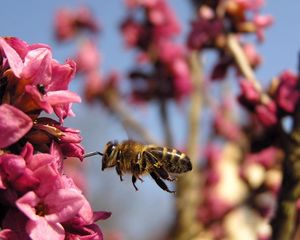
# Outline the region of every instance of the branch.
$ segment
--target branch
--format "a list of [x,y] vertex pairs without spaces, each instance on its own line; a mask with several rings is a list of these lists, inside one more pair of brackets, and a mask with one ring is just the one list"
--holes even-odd
[[191,95],[191,99],[188,120],[189,127],[188,131],[187,148],[187,155],[190,157],[193,167],[192,171],[179,178],[176,184],[177,190],[176,202],[177,214],[177,220],[174,238],[176,240],[185,240],[189,239],[191,240],[197,237],[201,230],[201,226],[197,218],[197,212],[200,200],[199,198],[200,194],[199,191],[200,187],[199,184],[200,182],[199,173],[197,169],[199,153],[198,147],[198,143],[200,127],[200,121],[202,102],[202,97],[201,93],[203,80],[202,77],[202,66],[200,66],[197,52],[192,52],[189,60],[192,74],[193,89]]
[[128,110],[124,105],[118,94],[114,92],[110,91],[107,91],[101,95],[101,99],[108,107],[120,120],[126,129],[129,129],[140,136],[146,143],[157,143],[157,142],[153,136],[138,122],[133,118]]
[[298,104],[296,111],[294,115],[294,126],[293,130],[289,136],[289,142],[285,144],[285,158],[283,164],[283,178],[282,183],[281,190],[278,197],[277,204],[277,209],[274,217],[272,221],[273,235],[273,240],[289,240],[293,239],[295,232],[297,217],[297,211],[296,202],[300,197],[300,104]]
[[160,107],[160,114],[163,126],[164,133],[165,139],[165,144],[170,147],[174,146],[173,145],[173,140],[172,133],[169,121],[167,110],[167,104],[166,100],[162,99],[161,99],[159,103]]

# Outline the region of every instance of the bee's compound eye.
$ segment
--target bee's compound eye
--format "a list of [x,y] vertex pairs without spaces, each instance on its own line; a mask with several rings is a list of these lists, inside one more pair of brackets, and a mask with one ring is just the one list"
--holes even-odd
[[106,154],[110,157],[112,155],[114,150],[116,146],[114,143],[110,142],[107,143],[107,147]]

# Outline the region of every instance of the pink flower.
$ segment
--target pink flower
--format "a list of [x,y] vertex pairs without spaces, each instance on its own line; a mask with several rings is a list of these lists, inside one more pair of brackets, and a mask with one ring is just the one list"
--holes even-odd
[[75,216],[83,205],[84,197],[78,192],[71,189],[57,189],[56,191],[52,191],[48,194],[41,198],[32,191],[29,192],[17,200],[16,205],[29,219],[28,223],[26,225],[26,229],[31,238],[36,239],[64,239],[64,229],[60,223],[67,221],[71,219]]
[[156,1],[156,3],[152,6],[148,8],[148,18],[153,25],[155,26],[153,30],[154,38],[169,37],[171,37],[180,33],[181,29],[179,22],[175,14],[165,0],[159,0],[161,1]]
[[0,128],[1,132],[0,137],[0,148],[8,147],[9,146],[21,139],[31,128],[33,124],[31,119],[24,113],[16,108],[7,104],[4,104],[0,106]]
[[223,34],[223,30],[224,28],[222,20],[218,19],[209,20],[198,17],[199,18],[192,22],[192,26],[191,31],[188,36],[187,45],[192,49],[201,49],[209,47],[213,47],[215,45],[217,37],[218,37]]
[[[72,102],[80,102],[80,97],[67,89],[70,81],[73,77],[75,73],[75,64],[73,61],[69,61],[65,64],[61,65],[56,60],[52,59],[52,55],[51,50],[43,45],[25,45],[24,42],[14,39],[14,41],[7,41],[3,38],[0,38],[0,46],[3,50],[12,71],[14,75],[8,75],[8,80],[10,83],[11,88],[7,88],[5,95],[11,99],[17,99],[12,104],[25,112],[31,112],[44,110],[49,113],[55,112],[62,122],[66,116],[74,115],[70,108]],[[22,55],[19,55],[21,45],[26,48],[22,50]],[[17,86],[13,85],[13,82],[17,82]],[[14,48],[18,49],[18,53]]]
[[234,1],[241,6],[246,9],[249,10],[257,11],[258,10],[265,4],[265,0],[232,0]]
[[265,37],[264,31],[265,29],[266,28],[272,25],[274,21],[274,18],[272,16],[266,15],[268,16],[256,15],[253,20],[254,24],[256,28],[256,34],[258,38],[259,41],[264,41]]
[[260,94],[255,88],[252,83],[246,80],[242,80],[240,83],[241,91],[240,100],[244,102],[245,101],[246,101],[250,104],[254,105],[258,103],[260,100]]
[[279,84],[277,89],[275,93],[275,100],[281,110],[282,110],[286,113],[290,113],[294,112],[296,105],[298,102],[300,96],[300,92],[297,88],[297,84],[299,77],[290,71],[284,71],[279,77]]
[[233,105],[229,103],[230,102],[225,100],[223,105],[222,103],[221,106],[216,109],[214,119],[213,125],[216,132],[218,134],[226,138],[230,141],[240,141],[242,134],[241,130],[237,123],[236,124],[233,118],[234,117],[229,114],[233,111]]
[[263,125],[267,126],[271,126],[275,125],[278,121],[277,116],[277,108],[275,103],[274,102],[270,100],[268,103],[257,105],[255,108],[255,112],[258,119]]
[[144,32],[143,28],[139,23],[135,21],[130,17],[123,21],[120,28],[123,35],[123,37],[125,41],[126,47],[133,47],[139,45],[141,39],[142,39]]
[[252,163],[258,163],[260,164],[267,169],[274,167],[274,166],[282,156],[282,154],[279,149],[276,148],[272,146],[255,153],[251,153],[246,156],[246,160],[245,161]]
[[88,72],[96,70],[99,67],[100,63],[100,54],[98,50],[95,42],[90,40],[91,41],[84,41],[80,46],[79,51],[76,58],[77,67],[78,71],[83,72]]
[[261,54],[260,56],[258,53],[254,45],[249,43],[246,43],[242,45],[244,52],[250,64],[253,68],[255,68],[261,64],[262,60]]
[[36,188],[39,183],[38,179],[34,176],[33,171],[26,167],[26,163],[24,159],[20,156],[12,154],[4,154],[0,156],[0,167],[1,171],[0,178],[1,176],[1,181],[6,183],[11,188],[12,188],[17,191],[23,193],[27,191]]
[[78,11],[72,11],[68,9],[61,9],[57,12],[55,20],[55,31],[56,37],[58,41],[65,41],[74,38],[80,31],[87,30],[91,32],[92,33],[98,33],[99,29],[97,22],[92,15],[91,11],[87,8],[86,7],[82,7],[78,9],[76,10]]
[[82,160],[83,158],[84,150],[80,143],[82,139],[80,135],[80,130],[64,127],[58,122],[52,119],[44,117],[45,118],[40,118],[36,119],[34,126],[32,130],[27,137],[29,141],[38,145],[51,144],[53,140],[58,141],[61,150],[66,157],[77,157]]
[[95,212],[93,215],[93,219],[92,223],[89,224],[81,221],[82,220],[78,218],[74,218],[73,221],[65,222],[64,227],[66,231],[66,239],[70,240],[74,239],[94,239],[103,240],[103,235],[98,225],[93,222],[95,222],[99,220],[103,220],[108,218],[112,215],[111,214],[110,212]]

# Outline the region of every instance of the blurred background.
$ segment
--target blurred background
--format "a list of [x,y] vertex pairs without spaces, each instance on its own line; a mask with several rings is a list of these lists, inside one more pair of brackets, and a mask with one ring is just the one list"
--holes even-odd
[[[76,44],[72,43],[58,44],[54,39],[53,28],[55,12],[61,7],[74,8],[84,5],[90,7],[100,24],[101,28],[101,35],[97,44],[101,52],[101,66],[104,74],[112,70],[116,70],[125,75],[127,70],[134,65],[135,58],[133,52],[125,49],[122,37],[119,28],[120,23],[126,14],[124,2],[120,0],[108,1],[88,1],[62,0],[42,1],[34,0],[20,1],[13,0],[2,2],[2,10],[0,16],[1,25],[0,32],[2,36],[15,36],[24,40],[29,43],[47,43],[53,48],[53,57],[61,62],[74,55]],[[101,171],[100,157],[94,157],[84,160],[84,173],[87,180],[87,195],[95,210],[112,211],[112,217],[100,224],[105,236],[114,233],[121,233],[125,240],[149,240],[158,239],[168,230],[174,217],[174,196],[159,189],[151,178],[145,177],[143,183],[138,182],[139,191],[137,193],[132,185],[130,176],[126,176],[124,182],[120,181],[114,170]],[[284,1],[268,1],[263,11],[274,16],[276,22],[266,32],[266,42],[258,46],[258,50],[263,57],[263,63],[256,73],[264,85],[274,76],[284,69],[296,69],[300,40],[299,27],[300,17],[299,13],[300,3],[296,1],[288,4]],[[90,106],[83,103],[74,105],[75,118],[70,118],[65,122],[65,126],[73,127],[80,130],[83,137],[83,145],[87,152],[102,150],[106,142],[110,140],[123,140],[129,137],[121,122],[107,111],[99,104]],[[128,108],[129,113],[139,122],[154,135],[158,142],[163,143],[163,133],[159,118],[159,110],[156,105],[149,103],[135,109]],[[183,146],[186,140],[186,129],[184,115],[180,106],[170,103],[170,124],[174,134],[175,146]],[[183,29],[182,41],[183,41],[193,15],[193,9],[189,1],[173,0],[169,1],[181,22]],[[71,84],[71,89],[77,93],[82,94],[83,79],[77,78]],[[206,55],[203,60],[208,68],[213,55]],[[205,120],[201,129],[206,130]],[[175,187],[168,183],[171,189]],[[122,86],[126,89],[126,83]]]

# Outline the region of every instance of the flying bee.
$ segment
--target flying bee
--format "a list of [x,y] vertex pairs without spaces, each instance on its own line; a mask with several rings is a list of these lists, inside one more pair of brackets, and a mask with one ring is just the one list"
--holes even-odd
[[136,183],[137,179],[143,181],[141,177],[143,175],[148,174],[152,177],[159,187],[168,192],[173,193],[168,187],[163,180],[175,181],[174,175],[175,176],[192,170],[192,165],[190,160],[187,155],[175,149],[166,147],[162,147],[154,145],[145,145],[132,140],[126,140],[120,143],[109,141],[106,145],[103,153],[99,152],[94,152],[84,155],[84,157],[89,157],[97,154],[102,155],[102,171],[107,168],[115,167],[117,173],[120,177],[120,181],[124,181],[122,177],[124,173],[131,173],[133,186],[137,191]]

